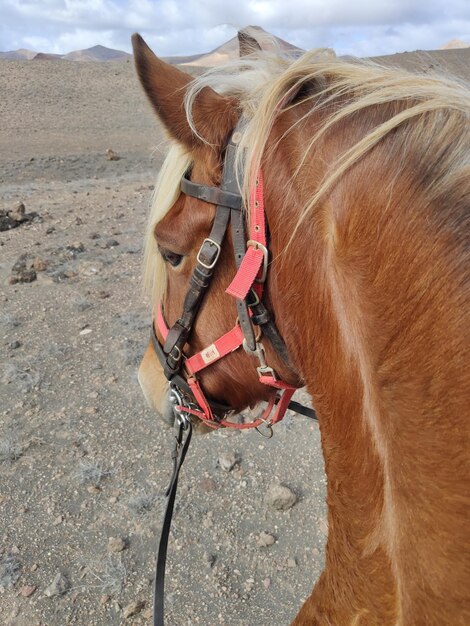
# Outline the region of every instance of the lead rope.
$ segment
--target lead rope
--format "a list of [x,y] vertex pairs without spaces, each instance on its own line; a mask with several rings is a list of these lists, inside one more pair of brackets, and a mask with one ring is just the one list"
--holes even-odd
[[[186,456],[192,436],[192,425],[191,418],[186,416],[182,411],[177,411],[175,421],[176,433],[174,446],[171,457],[173,462],[173,470],[169,485],[166,492],[167,501],[157,553],[154,592],[153,626],[164,626],[164,585],[168,542],[178,483],[179,473]],[[318,421],[315,411],[292,400],[289,404],[290,409],[305,416]]]
[[179,473],[187,453],[191,439],[192,433],[192,421],[181,414],[176,416],[175,423],[177,430],[175,437],[175,445],[172,453],[173,467],[173,472],[171,477],[169,486],[166,492],[167,502],[157,554],[154,594],[153,626],[164,626],[164,583],[168,542],[178,482]]

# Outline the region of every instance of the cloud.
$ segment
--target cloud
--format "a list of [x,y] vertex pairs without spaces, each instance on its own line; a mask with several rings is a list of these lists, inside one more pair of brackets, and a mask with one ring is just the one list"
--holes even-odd
[[198,53],[208,51],[235,35],[238,27],[255,24],[303,48],[322,46],[334,47],[340,54],[375,55],[420,48],[429,49],[438,47],[451,38],[459,38],[470,42],[470,2],[466,0],[433,0],[412,3],[407,0],[310,0],[242,0],[223,3],[217,0],[104,0],[0,0],[0,50],[28,47],[47,52],[63,53],[74,49],[85,48],[99,43],[107,46],[126,50],[130,49],[129,39],[132,32],[140,31],[160,55],[169,55]]
[[451,20],[440,24],[405,24],[397,26],[383,26],[371,27],[363,31],[356,30],[353,32],[349,30],[337,36],[335,49],[338,54],[347,54],[359,56],[374,56],[406,51],[437,49],[449,40],[456,38],[470,42],[470,19],[466,23]]

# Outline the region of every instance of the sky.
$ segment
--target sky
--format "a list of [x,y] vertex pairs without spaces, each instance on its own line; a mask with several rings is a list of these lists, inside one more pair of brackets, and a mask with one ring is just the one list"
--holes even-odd
[[130,52],[130,34],[139,31],[159,56],[198,54],[209,51],[236,35],[237,29],[247,25],[256,25],[302,48],[331,47],[339,54],[370,56],[422,49],[436,49],[454,37],[470,43],[470,0],[185,0],[0,0],[0,51],[25,48],[37,51],[61,54],[99,44]]

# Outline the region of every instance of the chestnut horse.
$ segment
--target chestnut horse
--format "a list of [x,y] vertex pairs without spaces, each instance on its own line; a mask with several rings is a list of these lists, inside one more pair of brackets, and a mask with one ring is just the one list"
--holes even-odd
[[[162,301],[165,318],[171,326],[179,316],[199,247],[212,228],[215,205],[180,193],[179,180],[190,165],[192,182],[219,187],[225,146],[241,114],[247,119],[238,148],[239,184],[247,205],[251,186],[260,166],[263,173],[266,217],[269,230],[270,261],[264,298],[288,349],[290,368],[264,339],[268,364],[287,382],[306,385],[318,413],[327,478],[328,530],[325,569],[292,625],[435,626],[470,624],[468,540],[470,371],[470,90],[451,79],[415,75],[370,64],[317,57],[311,52],[292,62],[259,53],[195,79],[158,59],[138,35],[133,38],[136,67],[144,89],[173,143],[161,173],[149,224],[146,254],[146,278],[155,302]],[[259,383],[253,356],[239,349],[202,372],[199,380],[207,396],[240,410],[268,399],[271,391]],[[236,272],[229,233],[185,351],[191,356],[233,327],[236,317],[234,299],[224,291]],[[159,413],[168,413],[166,380],[150,344],[138,373],[146,398]]]

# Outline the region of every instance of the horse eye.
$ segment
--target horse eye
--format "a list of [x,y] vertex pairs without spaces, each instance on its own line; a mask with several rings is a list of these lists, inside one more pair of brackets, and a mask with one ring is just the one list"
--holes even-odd
[[161,250],[161,252],[163,259],[167,262],[173,267],[177,267],[181,262],[184,256],[170,251],[168,250]]

